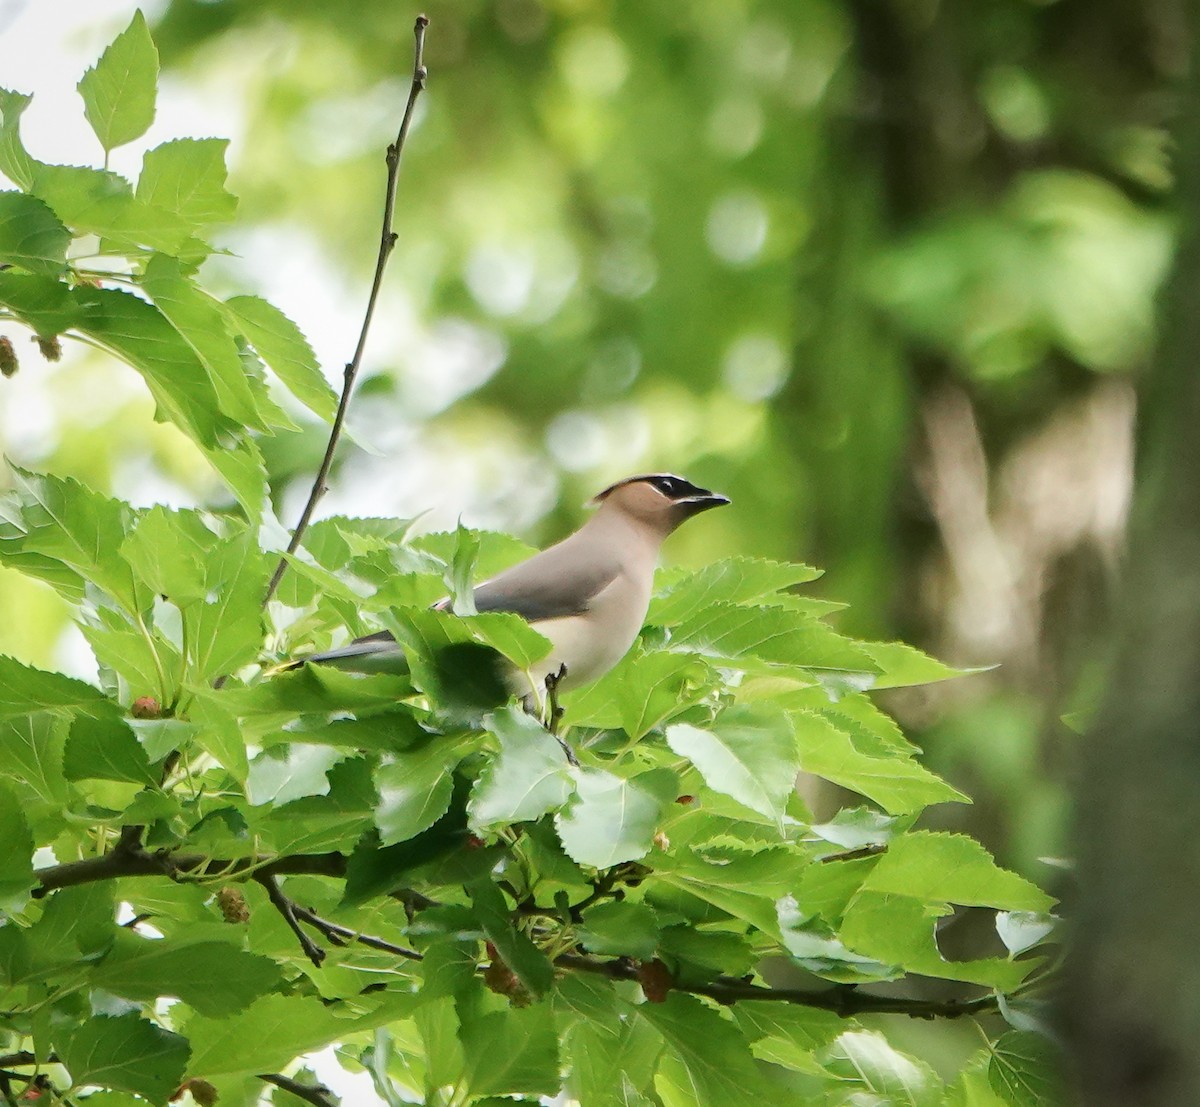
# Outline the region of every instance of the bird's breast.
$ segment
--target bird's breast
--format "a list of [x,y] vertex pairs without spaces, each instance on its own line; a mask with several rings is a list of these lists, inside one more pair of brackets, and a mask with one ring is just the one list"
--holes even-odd
[[614,667],[629,650],[643,626],[650,599],[650,583],[623,572],[591,600],[586,613],[536,622],[535,629],[552,642],[553,647],[547,658],[534,668],[533,675],[540,686],[546,675],[557,672],[563,664],[567,670],[564,687],[574,687],[594,681]]

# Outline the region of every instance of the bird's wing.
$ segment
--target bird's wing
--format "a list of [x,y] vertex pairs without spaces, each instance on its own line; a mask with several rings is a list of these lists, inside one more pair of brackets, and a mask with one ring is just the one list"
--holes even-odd
[[475,608],[480,612],[513,612],[532,622],[581,615],[588,610],[594,598],[620,575],[620,564],[616,559],[581,555],[581,551],[565,542],[552,547],[481,584],[474,591]]

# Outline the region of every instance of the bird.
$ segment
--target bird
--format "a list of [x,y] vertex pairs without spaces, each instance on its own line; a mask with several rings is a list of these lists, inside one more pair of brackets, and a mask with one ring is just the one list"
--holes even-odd
[[[662,542],[688,518],[730,502],[729,498],[669,472],[630,476],[608,486],[589,501],[597,510],[570,536],[473,588],[476,612],[511,612],[523,618],[552,644],[549,653],[528,671],[506,673],[507,682],[514,695],[552,683],[556,692],[590,684],[612,669],[629,651],[644,625],[650,602],[657,559]],[[389,630],[359,638],[344,647],[311,655],[295,663],[327,664],[354,671],[376,671],[402,659],[400,645]],[[448,597],[434,606],[449,611]]]

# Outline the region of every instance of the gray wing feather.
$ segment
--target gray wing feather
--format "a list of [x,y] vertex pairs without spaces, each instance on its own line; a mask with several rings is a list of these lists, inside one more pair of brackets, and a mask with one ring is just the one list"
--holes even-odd
[[593,599],[619,575],[620,567],[618,561],[584,556],[564,542],[552,547],[481,584],[473,592],[478,612],[513,612],[531,622],[580,615],[588,610]]

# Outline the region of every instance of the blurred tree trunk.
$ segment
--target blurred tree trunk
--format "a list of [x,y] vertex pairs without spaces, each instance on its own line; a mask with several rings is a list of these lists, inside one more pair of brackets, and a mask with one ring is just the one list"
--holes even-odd
[[[1182,231],[1174,278],[1164,298],[1164,332],[1157,361],[1142,391],[1139,464],[1124,607],[1106,703],[1086,744],[1077,805],[1078,901],[1074,908],[1075,944],[1061,1014],[1072,1048],[1081,1101],[1090,1107],[1200,1104],[1200,447],[1200,124],[1200,83],[1194,61],[1178,102],[1178,204]],[[1189,31],[1194,42],[1198,16],[1191,13]]]

